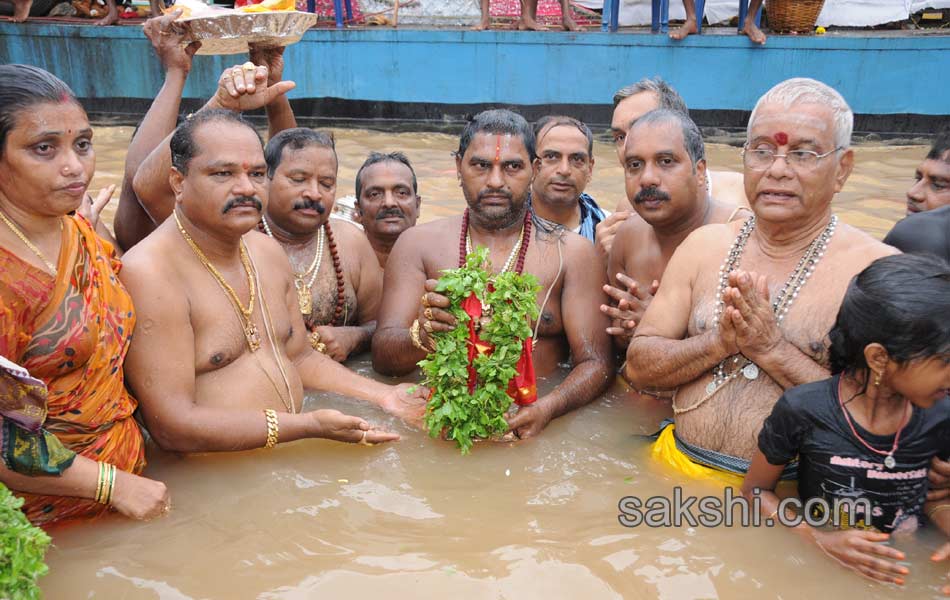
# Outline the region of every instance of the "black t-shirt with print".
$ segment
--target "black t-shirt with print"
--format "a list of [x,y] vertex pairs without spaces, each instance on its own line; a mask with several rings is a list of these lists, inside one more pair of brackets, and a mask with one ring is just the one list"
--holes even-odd
[[[863,524],[884,531],[917,528],[927,491],[927,471],[932,457],[950,455],[950,399],[944,399],[928,410],[913,407],[912,416],[901,433],[898,447],[893,455],[897,463],[891,470],[884,465],[885,456],[872,452],[856,438],[843,414],[838,395],[838,375],[825,380],[803,385],[787,390],[764,423],[757,443],[770,464],[783,465],[799,457],[798,492],[803,503],[812,498],[823,498],[833,507],[835,500],[867,498],[873,508],[871,517],[858,515]],[[895,436],[879,436],[867,431],[851,418],[855,430],[873,448],[886,451],[892,447]]]

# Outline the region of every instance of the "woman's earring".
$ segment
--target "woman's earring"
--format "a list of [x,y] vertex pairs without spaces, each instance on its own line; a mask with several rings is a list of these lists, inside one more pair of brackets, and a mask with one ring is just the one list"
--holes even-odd
[[881,383],[881,377],[880,373],[875,373],[874,382],[873,382],[875,387],[879,387]]

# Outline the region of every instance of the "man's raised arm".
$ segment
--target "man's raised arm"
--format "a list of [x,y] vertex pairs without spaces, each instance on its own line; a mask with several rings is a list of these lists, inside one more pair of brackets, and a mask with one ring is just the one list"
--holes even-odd
[[[295,121],[285,94],[296,86],[293,82],[279,80],[279,74],[271,75],[268,65],[258,65],[253,70],[242,65],[236,65],[225,70],[219,79],[216,93],[200,110],[223,109],[242,112],[268,107],[268,117],[275,119],[270,128],[272,134],[283,128],[295,126]],[[171,168],[171,155],[169,144],[172,134],[168,134],[141,163],[134,175],[133,189],[142,207],[156,224],[160,224],[170,215],[174,207],[175,199],[168,179]],[[283,61],[278,54],[260,54],[283,69]]]
[[164,83],[133,136],[127,151],[124,175],[114,225],[116,238],[123,249],[128,250],[154,230],[156,224],[141,204],[133,189],[134,178],[144,160],[175,129],[182,95],[186,81],[191,69],[193,56],[200,46],[200,41],[183,46],[185,30],[174,22],[182,13],[179,9],[163,16],[150,19],[143,25],[144,33],[151,43],[165,71]]
[[624,372],[627,379],[639,389],[650,387],[673,388],[692,381],[711,369],[723,359],[737,352],[734,339],[730,343],[721,336],[719,330],[711,328],[702,334],[687,338],[689,321],[692,310],[692,287],[697,273],[696,265],[703,252],[708,252],[709,240],[723,234],[725,226],[715,225],[701,228],[689,235],[674,253],[663,275],[663,281],[656,295],[648,307],[627,350]]

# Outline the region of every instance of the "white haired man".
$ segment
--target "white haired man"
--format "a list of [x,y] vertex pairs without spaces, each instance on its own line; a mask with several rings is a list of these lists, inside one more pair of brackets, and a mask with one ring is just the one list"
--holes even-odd
[[830,204],[851,173],[855,154],[849,149],[854,114],[839,93],[816,80],[797,78],[778,83],[759,100],[750,117],[744,149],[744,186],[755,216],[748,219],[698,228],[678,247],[668,265],[655,300],[648,307],[628,349],[625,375],[638,387],[678,388],[673,404],[675,424],[663,427],[652,454],[691,475],[716,477],[738,486],[756,447],[756,439],[763,422],[785,388],[829,377],[826,335],[832,325],[850,279],[875,259],[896,251],[834,217]]

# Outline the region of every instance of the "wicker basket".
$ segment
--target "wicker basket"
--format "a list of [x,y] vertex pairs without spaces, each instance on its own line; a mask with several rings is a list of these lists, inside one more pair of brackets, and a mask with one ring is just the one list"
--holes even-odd
[[815,24],[824,4],[824,0],[766,0],[766,9],[769,28],[774,32],[795,32],[804,33],[813,31]]

